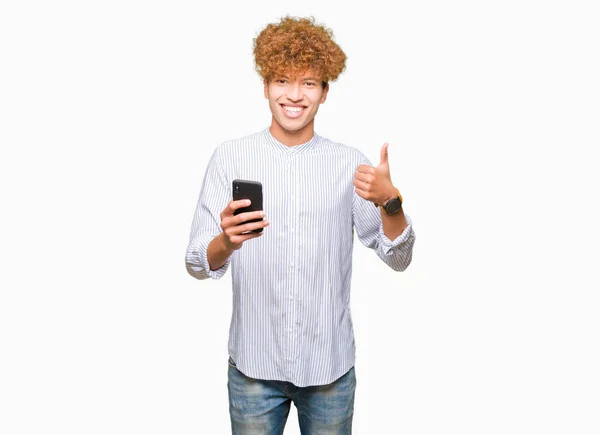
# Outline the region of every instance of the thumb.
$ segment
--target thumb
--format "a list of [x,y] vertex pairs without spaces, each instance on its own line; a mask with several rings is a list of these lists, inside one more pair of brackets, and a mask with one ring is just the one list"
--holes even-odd
[[384,143],[383,147],[381,148],[380,159],[380,165],[383,164],[387,164],[388,162],[388,148],[389,144],[388,143]]

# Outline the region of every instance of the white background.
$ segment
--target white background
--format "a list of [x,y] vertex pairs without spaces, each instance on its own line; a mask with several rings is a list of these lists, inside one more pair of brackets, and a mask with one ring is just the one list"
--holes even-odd
[[[405,273],[396,274],[360,243],[356,243],[352,306],[357,348],[354,434],[600,434],[600,305],[598,271],[598,159],[591,156],[600,143],[599,16],[591,1],[445,1],[341,3],[303,2],[226,2],[204,6],[198,1],[6,1],[0,7],[0,183],[2,207],[0,233],[0,434],[226,434],[230,432],[226,383],[228,330],[231,311],[230,274],[220,281],[197,281],[186,273],[184,259],[192,217],[209,155],[219,143],[268,127],[271,116],[252,62],[252,39],[266,24],[286,15],[311,15],[329,27],[348,56],[347,69],[334,84],[315,121],[318,134],[360,149],[376,164],[382,144],[388,140],[393,182],[401,189],[417,235],[413,263]],[[291,411],[285,435],[299,434],[296,410]]]

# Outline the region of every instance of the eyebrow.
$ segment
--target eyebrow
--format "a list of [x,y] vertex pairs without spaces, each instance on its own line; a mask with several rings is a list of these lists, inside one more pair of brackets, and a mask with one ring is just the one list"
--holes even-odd
[[[308,80],[319,81],[319,79],[315,77],[307,77],[302,79],[305,81]],[[275,76],[279,78],[284,78],[289,80],[291,78],[287,75],[283,75],[279,76]]]

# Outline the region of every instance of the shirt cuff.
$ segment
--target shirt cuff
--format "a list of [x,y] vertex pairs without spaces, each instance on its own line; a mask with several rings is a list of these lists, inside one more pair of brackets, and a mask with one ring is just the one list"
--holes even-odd
[[408,215],[405,215],[408,224],[404,231],[393,240],[390,240],[385,234],[383,230],[383,223],[380,223],[379,230],[379,238],[384,255],[389,256],[393,254],[394,249],[408,240],[413,231],[412,226],[412,221]]
[[196,251],[191,253],[196,256],[196,261],[188,262],[197,266],[188,265],[188,269],[191,269],[190,273],[198,279],[205,279],[210,278],[220,280],[225,274],[231,262],[231,257],[229,257],[223,266],[215,270],[210,270],[210,267],[207,256],[207,251],[209,243],[217,236],[213,235],[205,238],[198,243],[198,247]]

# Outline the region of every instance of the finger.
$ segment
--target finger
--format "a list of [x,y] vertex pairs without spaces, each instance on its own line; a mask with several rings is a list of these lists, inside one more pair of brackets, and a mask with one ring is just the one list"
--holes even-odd
[[246,240],[257,238],[263,235],[265,233],[263,232],[259,232],[257,233],[253,232],[243,236],[246,237]]
[[247,215],[253,216],[256,212],[249,212],[245,213],[241,213],[237,215],[232,214],[222,217],[221,224],[221,228],[224,230],[228,230],[232,228],[235,228],[245,223],[249,220],[256,219],[260,219],[260,217],[248,218]]
[[258,233],[250,232],[252,233],[238,235],[231,238],[232,243],[239,244],[244,242],[250,239],[256,238],[261,236],[265,233],[262,232]]
[[232,221],[233,225],[239,225],[244,222],[255,219],[261,219],[265,217],[265,212],[263,211],[254,211],[252,212],[247,212],[241,213],[232,218]]
[[388,149],[389,145],[388,143],[384,143],[383,147],[381,148],[380,157],[380,165],[383,164],[387,164],[388,162]]
[[244,200],[231,201],[226,209],[227,211],[228,209],[229,214],[233,214],[234,211],[240,208],[246,207],[250,205],[251,201],[248,199],[242,199]]
[[370,184],[355,178],[353,182],[353,185],[363,191],[369,191],[370,189]]
[[258,222],[252,222],[246,223],[229,228],[230,233],[235,234],[240,234],[257,229],[267,227],[270,223],[266,220],[262,220]]
[[364,199],[368,199],[367,196],[367,192],[366,192],[359,188],[355,187],[355,193],[359,196]]
[[365,165],[360,165],[357,167],[357,171],[366,174],[374,174],[375,172],[375,168],[371,166]]
[[355,172],[355,174],[354,178],[364,182],[372,182],[374,177],[372,174],[367,174],[360,172]]
[[[247,224],[251,224],[265,222],[264,216],[254,216],[255,212],[251,212],[247,213],[243,213],[239,215],[230,217],[224,219],[221,225],[223,229],[228,229],[235,228],[235,233],[239,233],[247,230],[240,230],[240,228]],[[251,216],[250,218],[240,216]]]

